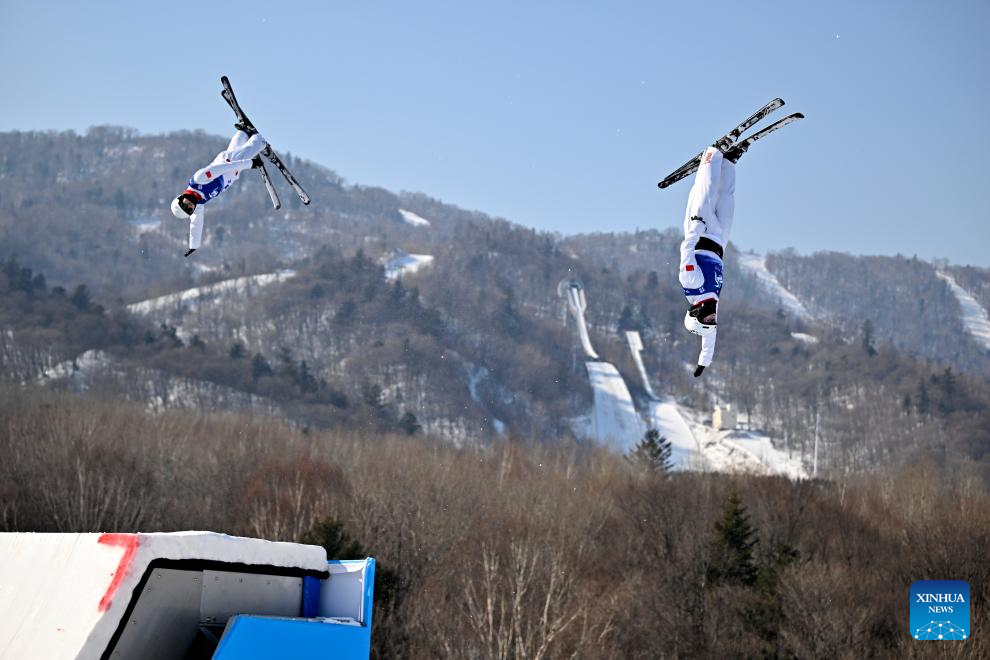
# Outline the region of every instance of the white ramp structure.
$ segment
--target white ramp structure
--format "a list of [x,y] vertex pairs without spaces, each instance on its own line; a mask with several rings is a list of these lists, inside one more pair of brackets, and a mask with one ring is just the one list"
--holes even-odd
[[622,452],[628,451],[642,438],[645,432],[642,420],[638,415],[628,388],[615,366],[600,360],[590,341],[585,316],[587,304],[582,284],[577,279],[564,279],[558,286],[558,295],[565,299],[568,309],[575,320],[583,352],[588,359],[585,364],[593,391],[594,400],[588,432],[597,443]]
[[602,445],[611,447],[623,453],[633,448],[645,433],[642,421],[637,413],[627,386],[616,368],[611,363],[588,361],[586,365],[594,395],[593,420],[593,428],[596,440]]
[[648,377],[642,358],[643,345],[642,340],[638,331],[628,331],[625,333],[633,358],[634,362],[639,372],[644,389],[651,400],[657,401],[659,399],[653,390]]
[[701,471],[709,469],[709,463],[704,457],[700,446],[690,426],[681,413],[679,407],[671,397],[664,397],[650,402],[650,426],[670,443],[672,450],[670,462],[673,468],[677,470],[692,470]]
[[587,307],[583,286],[577,279],[563,280],[558,286],[558,295],[566,299],[569,309],[577,324],[580,341],[586,357],[596,361],[599,357],[591,344],[584,313]]
[[[250,636],[250,625],[271,617],[301,625],[316,621],[320,644],[342,651],[332,657],[367,658],[370,639],[373,558],[356,562],[328,562],[323,547],[236,537],[208,532],[107,534],[91,533],[62,534],[0,533],[0,658],[52,660],[69,659],[135,658],[158,660],[190,658],[257,657],[241,652],[232,657],[229,650]],[[300,636],[284,635],[278,641],[284,658],[301,657]],[[231,635],[227,623],[241,619],[241,633]],[[255,639],[250,645],[260,649],[264,641]]]

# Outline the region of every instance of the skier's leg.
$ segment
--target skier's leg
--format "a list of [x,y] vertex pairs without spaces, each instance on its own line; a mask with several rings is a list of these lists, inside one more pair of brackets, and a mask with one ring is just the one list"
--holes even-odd
[[231,139],[226,149],[227,152],[233,152],[241,149],[248,140],[248,134],[240,130],[237,130]]
[[685,290],[700,288],[704,282],[704,276],[695,258],[695,247],[698,239],[706,233],[709,221],[715,223],[715,210],[721,185],[721,177],[723,156],[717,148],[710,147],[703,153],[700,165],[689,195],[684,221],[684,238],[680,247],[679,281]]
[[693,185],[689,193],[688,202],[685,214],[685,236],[690,233],[689,225],[694,217],[704,221],[713,213],[718,201],[720,190],[724,158],[721,152],[713,147],[709,147],[703,154]]
[[[239,131],[234,137],[244,136],[243,141],[233,149],[228,149],[227,158],[232,161],[241,160],[249,160],[260,154],[263,149],[267,146],[267,143],[260,134],[253,134],[249,139],[245,133]],[[233,145],[234,139],[230,144]]]
[[721,174],[717,201],[714,211],[721,226],[721,235],[725,242],[729,241],[734,215],[734,200],[736,171],[736,165],[727,159],[723,159],[721,167]]

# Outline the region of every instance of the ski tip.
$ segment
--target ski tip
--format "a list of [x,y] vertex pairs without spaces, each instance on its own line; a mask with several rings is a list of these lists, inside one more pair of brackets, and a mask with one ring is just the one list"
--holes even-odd
[[227,76],[226,75],[222,75],[221,78],[221,82],[224,84],[229,84],[229,80]]
[[791,116],[795,119],[802,119],[806,117],[803,113],[797,112],[799,113],[795,113]]

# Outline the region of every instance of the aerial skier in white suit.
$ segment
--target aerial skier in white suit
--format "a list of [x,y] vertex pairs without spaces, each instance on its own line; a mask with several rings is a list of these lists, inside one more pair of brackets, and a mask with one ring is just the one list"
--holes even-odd
[[187,189],[171,202],[171,211],[176,218],[189,221],[188,251],[183,255],[187,257],[200,247],[205,219],[205,204],[216,197],[236,181],[242,172],[257,167],[261,167],[260,153],[266,148],[267,142],[253,127],[238,123],[234,125],[237,131],[224,151],[220,152],[209,165],[195,172],[189,181]]
[[723,256],[731,231],[734,213],[735,173],[736,163],[752,144],[785,126],[804,118],[803,113],[794,113],[737,142],[739,136],[785,103],[776,97],[700,154],[673,172],[657,185],[663,189],[696,171],[694,183],[689,194],[684,223],[684,238],[680,246],[679,280],[689,306],[683,322],[687,330],[701,337],[702,346],[694,376],[698,378],[713,360],[717,333],[717,309],[723,282]]
[[723,281],[723,254],[729,239],[734,213],[735,166],[745,149],[730,148],[724,153],[713,145],[703,152],[694,183],[689,194],[684,223],[684,239],[680,246],[679,280],[690,307],[684,318],[684,325],[688,331],[701,337],[702,346],[694,376],[699,377],[713,359],[717,333],[717,308]]

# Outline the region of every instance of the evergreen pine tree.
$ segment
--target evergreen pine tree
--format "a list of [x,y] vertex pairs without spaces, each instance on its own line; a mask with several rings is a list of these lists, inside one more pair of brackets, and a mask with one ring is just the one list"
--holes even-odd
[[415,415],[410,411],[406,411],[399,420],[399,427],[408,435],[413,435],[419,431],[421,427]]
[[634,319],[633,310],[626,304],[621,311],[618,323],[618,331],[620,332],[639,330],[638,326]]
[[874,345],[874,327],[872,322],[870,319],[866,319],[863,323],[862,328],[862,345],[866,353],[871,357],[876,355],[877,351]]
[[651,474],[667,473],[673,469],[670,461],[672,450],[670,442],[655,429],[650,429],[644,435],[640,442],[627,454],[627,459],[638,467]]
[[261,353],[257,353],[253,358],[251,363],[252,379],[256,381],[263,377],[272,375],[273,371],[268,361]]
[[758,541],[754,538],[757,533],[750,523],[746,510],[739,495],[734,491],[729,494],[721,519],[716,522],[714,528],[715,534],[710,546],[710,561],[707,572],[707,583],[712,586],[723,583],[745,586],[752,586],[756,584],[759,572],[754,560],[754,547]]
[[920,380],[918,392],[916,399],[916,406],[918,414],[926,415],[930,413],[931,409],[931,402],[927,387],[924,380]]

